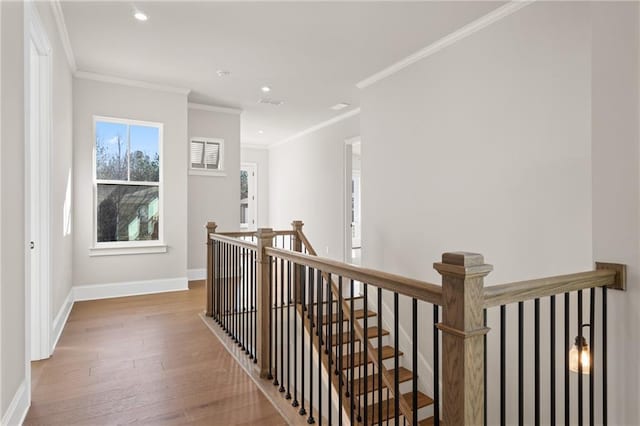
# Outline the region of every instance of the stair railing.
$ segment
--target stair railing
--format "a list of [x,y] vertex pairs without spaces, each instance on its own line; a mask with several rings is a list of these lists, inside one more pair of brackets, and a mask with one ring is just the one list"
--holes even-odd
[[[212,316],[253,361],[260,376],[270,380],[308,423],[338,424],[380,424],[385,420],[412,425],[440,424],[441,419],[448,425],[513,424],[514,410],[506,410],[517,397],[516,422],[540,424],[544,413],[553,425],[561,414],[567,424],[574,414],[581,425],[584,419],[585,369],[588,373],[588,416],[590,424],[607,422],[606,288],[625,289],[625,265],[598,263],[595,271],[486,287],[483,278],[491,272],[482,255],[462,252],[445,253],[434,267],[442,276],[442,286],[318,257],[302,229],[302,222],[294,220],[292,230],[276,231],[261,228],[256,232],[216,233],[215,222],[207,224],[207,315]],[[548,298],[549,361],[549,394],[541,395],[541,301]],[[516,330],[506,324],[517,306],[517,378],[506,368],[515,354],[508,342]],[[525,342],[531,333],[533,342],[533,378],[525,375]],[[499,345],[487,344],[488,324],[500,330]],[[583,321],[584,290],[589,290],[589,324]],[[533,321],[525,321],[525,305],[533,301]],[[558,310],[564,315],[564,337],[559,334]],[[575,331],[577,351],[571,350],[570,337]],[[588,326],[590,347],[586,347],[583,328]],[[563,307],[556,305],[556,295],[565,295]],[[500,406],[489,406],[488,395]],[[572,380],[571,369],[578,371],[578,377]],[[602,288],[600,299],[596,299],[596,288]],[[527,397],[533,387],[533,404]],[[411,353],[403,354],[400,347],[407,347]],[[595,315],[598,301],[602,314]],[[488,374],[500,380],[487,381]],[[564,380],[558,374],[561,363]]]

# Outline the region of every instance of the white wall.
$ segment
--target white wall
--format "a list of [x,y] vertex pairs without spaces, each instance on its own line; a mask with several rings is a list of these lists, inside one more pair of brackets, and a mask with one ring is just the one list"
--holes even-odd
[[57,315],[61,308],[72,287],[72,260],[73,256],[72,247],[73,238],[70,220],[73,194],[72,154],[73,124],[72,88],[73,84],[72,76],[52,13],[50,5],[45,2],[37,2],[36,6],[52,48],[52,103],[54,107],[52,111],[51,164],[51,228],[50,232],[51,242],[51,292],[52,302],[51,311],[53,319]]
[[268,149],[252,148],[241,146],[241,163],[253,163],[257,165],[257,227],[270,227],[269,216],[269,153]]
[[239,231],[240,211],[240,114],[200,110],[190,108],[188,115],[188,130],[189,138],[197,137],[220,138],[224,139],[224,162],[225,176],[205,176],[189,175],[188,182],[188,206],[189,214],[188,231],[189,245],[188,266],[189,270],[206,268],[206,232],[204,227],[208,221],[215,221],[218,226],[218,231]]
[[618,262],[627,264],[628,289],[626,293],[610,291],[608,296],[610,361],[609,368],[609,423],[619,425],[636,424],[640,418],[640,406],[637,401],[640,390],[640,368],[637,361],[640,345],[638,326],[640,322],[640,239],[639,194],[640,190],[638,108],[639,8],[636,2],[623,3],[593,3],[592,93],[593,219],[593,257],[597,260]]
[[269,218],[273,229],[290,229],[292,220],[303,220],[305,233],[320,256],[343,260],[344,247],[345,205],[344,187],[345,140],[359,135],[359,123],[360,117],[356,115],[337,123],[270,149],[269,156]]
[[[75,78],[73,90],[74,110],[74,213],[74,285],[105,284],[166,279],[184,279],[186,286],[187,268],[187,166],[188,162],[187,125],[187,95]],[[133,119],[164,123],[163,157],[162,161],[164,186],[164,211],[160,219],[164,224],[164,236],[168,249],[166,253],[90,257],[88,252],[93,242],[93,191],[92,187],[93,123],[93,115]]]
[[20,386],[28,376],[25,370],[25,247],[24,150],[24,96],[23,3],[14,2],[2,2],[1,25],[1,74],[2,96],[0,100],[2,113],[0,165],[0,199],[3,207],[1,217],[1,287],[1,340],[0,345],[1,355],[0,412],[3,419],[7,413],[7,410]]
[[[487,280],[488,285],[592,269],[591,80],[591,18],[588,4],[537,2],[364,90],[361,103],[362,163],[363,265],[438,283],[442,280],[431,266],[444,252],[462,250],[482,253],[495,268]],[[517,393],[513,387],[518,365],[508,363],[509,384],[507,411],[511,423],[517,411]],[[489,425],[497,422],[495,381],[490,382]],[[401,304],[401,328],[411,336],[410,304]],[[497,317],[490,313],[491,340],[498,333]],[[424,343],[428,336],[421,341],[421,353],[428,358],[431,352]],[[516,330],[511,309],[509,313],[509,335]],[[492,377],[497,368],[495,355],[489,362]],[[524,356],[528,366],[532,364],[531,350]],[[527,372],[527,392],[534,386]],[[532,319],[532,308],[527,304],[527,319]],[[516,361],[517,356],[510,345],[509,352]],[[527,403],[527,417],[533,413]],[[417,322],[429,323],[426,316]],[[528,392],[527,401],[534,397]]]

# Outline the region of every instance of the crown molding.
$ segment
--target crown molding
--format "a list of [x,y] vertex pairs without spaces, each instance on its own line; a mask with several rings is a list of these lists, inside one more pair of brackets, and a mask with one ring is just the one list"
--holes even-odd
[[310,127],[284,139],[271,144],[267,147],[271,148],[279,146],[321,129],[335,124],[360,113],[360,107],[352,110]]
[[123,85],[141,88],[187,95],[190,93],[190,89],[183,88],[159,84],[136,80],[129,79],[113,76],[103,74],[93,73],[82,71],[77,71],[73,74],[75,78]]
[[513,0],[508,3],[498,8],[438,40],[424,48],[412,54],[384,69],[357,83],[356,88],[363,89],[370,86],[390,76],[415,63],[432,55],[457,42],[479,31],[504,18],[533,3],[536,0]]
[[269,145],[265,144],[245,143],[241,142],[240,146],[241,148],[261,150],[267,150],[269,149]]
[[235,108],[212,105],[203,104],[188,102],[188,108],[191,109],[208,111],[215,112],[240,115],[244,110]]
[[72,73],[77,72],[77,66],[71,44],[62,8],[59,0],[51,0],[49,3],[51,7],[54,18],[61,42],[66,55],[67,61]]

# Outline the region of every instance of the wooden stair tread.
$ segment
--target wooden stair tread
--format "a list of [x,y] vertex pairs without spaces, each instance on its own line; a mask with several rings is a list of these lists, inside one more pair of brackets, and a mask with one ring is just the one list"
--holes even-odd
[[[382,351],[382,356],[383,360],[389,359],[394,357],[395,352],[395,348],[388,346],[383,346]],[[354,360],[354,368],[364,364],[363,360],[364,356],[364,352],[353,352]],[[351,354],[346,354],[348,355],[343,355],[342,362],[343,370],[350,368],[349,364],[351,359]],[[398,351],[398,355],[401,356],[403,355],[402,351]],[[377,348],[373,350],[377,352]],[[368,362],[371,363],[371,361]]]
[[[365,317],[365,313],[364,309],[359,309],[354,311],[355,318],[357,319],[361,319]],[[336,314],[338,313],[332,314],[332,319],[331,323],[335,323],[338,322],[338,314]],[[368,310],[367,312],[367,316],[369,317],[373,317],[377,315],[377,313],[373,311]],[[323,325],[328,323],[327,322],[329,317],[328,315],[323,315],[322,320]],[[343,315],[343,321],[348,321],[347,315]]]
[[[369,327],[367,333],[367,338],[371,339],[372,338],[377,338],[379,333],[378,327]],[[350,341],[350,332],[343,332],[342,344],[348,344]],[[337,346],[339,343],[339,333],[334,333],[334,337],[332,342],[332,346]],[[389,331],[382,329],[382,335],[384,336],[389,335]],[[355,341],[359,341],[359,337],[355,336]]]
[[[374,391],[378,389],[379,378],[379,374],[367,376],[367,387],[366,391],[370,392]],[[399,383],[403,383],[411,380],[414,374],[409,370],[403,367],[398,368],[399,378]],[[354,380],[354,389],[355,393],[360,395],[365,393],[364,377]],[[395,369],[387,370],[393,378],[396,373]],[[383,389],[386,389],[386,386],[383,381],[382,385]]]
[[[378,417],[379,403],[372,404],[367,407],[367,414],[368,420],[372,425],[391,418],[395,416],[395,402],[393,397],[388,400],[381,401],[382,407],[382,417],[379,421]],[[417,399],[417,408],[420,409],[432,404],[433,400],[422,392],[418,392]],[[405,400],[411,407],[413,396],[413,391],[402,395]]]
[[[355,301],[364,299],[364,296],[354,296],[352,299],[349,295],[349,297],[343,297],[343,302]],[[340,301],[338,299],[334,294],[333,298],[332,303],[336,303]],[[324,300],[323,302],[320,302],[325,305],[329,303],[328,300]],[[319,303],[317,302],[313,302],[312,305],[316,305]],[[304,304],[307,305],[307,303]]]
[[[421,419],[418,423],[419,426],[433,426],[435,423],[434,419],[435,420],[433,416],[430,417],[422,420]],[[444,424],[442,420],[440,420],[439,424],[442,425]]]

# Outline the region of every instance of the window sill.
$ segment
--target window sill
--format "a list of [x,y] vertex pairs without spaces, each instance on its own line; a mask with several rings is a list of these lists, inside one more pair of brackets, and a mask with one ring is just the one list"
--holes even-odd
[[100,256],[134,255],[139,254],[148,254],[167,253],[167,244],[153,244],[155,245],[132,246],[110,247],[93,247],[89,248],[89,256],[93,257]]
[[188,175],[203,176],[207,176],[224,177],[228,175],[223,171],[215,170],[200,170],[190,169],[188,173],[190,174]]

